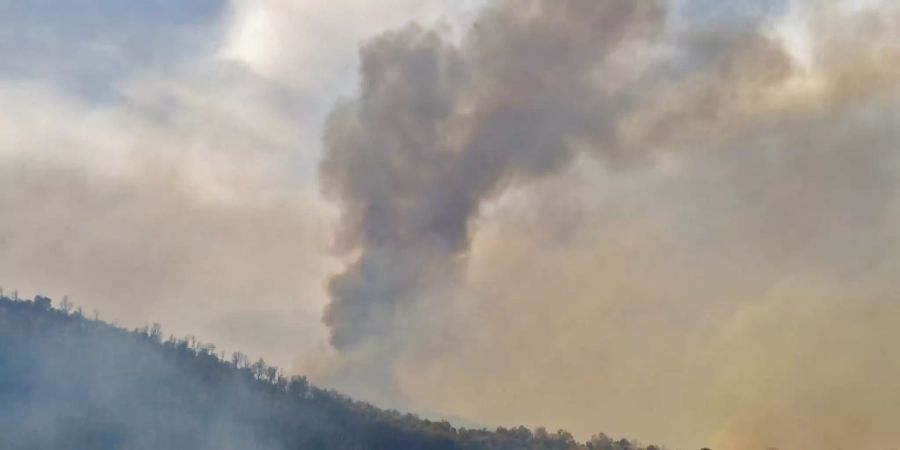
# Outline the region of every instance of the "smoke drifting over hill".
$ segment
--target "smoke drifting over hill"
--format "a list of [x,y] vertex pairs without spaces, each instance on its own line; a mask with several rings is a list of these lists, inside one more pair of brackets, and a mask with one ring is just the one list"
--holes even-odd
[[[562,2],[533,0],[524,2],[501,1],[488,7],[458,45],[439,31],[411,25],[375,38],[361,49],[361,83],[359,95],[333,110],[325,135],[325,156],[321,172],[324,190],[343,207],[338,246],[352,256],[350,265],[329,283],[333,300],[325,316],[336,348],[350,348],[371,337],[387,335],[416,304],[451,295],[472,240],[473,224],[482,206],[508,188],[564,170],[580,151],[598,158],[604,166],[615,168],[653,160],[656,154],[730,145],[730,140],[748,132],[782,140],[805,126],[764,122],[823,106],[832,114],[893,84],[897,69],[862,55],[853,68],[819,67],[804,73],[761,18],[732,17],[680,28],[664,2],[566,0]],[[829,64],[830,46],[850,44],[823,42],[821,64]]]
[[[324,192],[342,208],[338,244],[348,265],[328,283],[332,299],[325,316],[333,345],[354,359],[376,358],[367,371],[385,371],[415,398],[430,397],[427,386],[445,383],[453,394],[429,399],[460,414],[528,421],[554,413],[521,412],[545,390],[561,396],[556,415],[633,423],[646,413],[636,406],[665,401],[656,424],[680,401],[696,402],[694,426],[714,430],[714,442],[732,449],[774,444],[850,443],[853,433],[847,423],[867,423],[867,445],[890,441],[877,411],[861,399],[839,399],[827,392],[851,380],[819,373],[802,382],[789,359],[813,358],[818,371],[828,372],[841,365],[825,348],[809,349],[800,342],[824,335],[854,308],[873,308],[896,318],[896,283],[884,276],[885,267],[895,267],[895,234],[886,232],[897,219],[897,89],[900,78],[896,9],[879,2],[862,8],[841,3],[763,2],[698,19],[674,3],[604,0],[492,2],[458,41],[442,30],[413,25],[381,35],[362,46],[359,94],[339,104],[328,120],[321,173]],[[754,373],[767,364],[785,384],[806,384],[813,397],[784,400],[791,411],[783,416],[742,398],[753,390],[775,395]],[[820,319],[792,321],[797,337],[785,343],[785,355],[751,356],[766,349],[765,330],[805,309]],[[776,430],[783,417],[810,417],[814,394],[829,398],[831,413],[818,416],[809,434]],[[579,392],[592,383],[586,373],[622,381],[619,392],[600,387],[585,401]],[[606,396],[618,404],[638,402],[615,415],[600,413],[590,405]],[[879,365],[866,358],[859,363],[860,379],[878,380]],[[872,334],[860,328],[854,338],[877,349],[887,328]],[[841,300],[827,308],[821,281],[831,279]],[[484,376],[505,373],[504,386],[484,387]],[[857,385],[859,397],[882,391],[882,384]],[[627,323],[636,317],[647,328],[639,338]],[[721,392],[686,389],[700,379]],[[536,351],[557,364],[528,363]],[[509,388],[525,372],[531,379]],[[763,438],[754,427],[773,430]],[[653,400],[647,386],[665,398]],[[632,428],[638,436],[653,429]]]
[[487,426],[520,424],[570,429],[582,441],[598,429],[684,449],[843,448],[883,450],[900,441],[895,421],[900,415],[900,280],[900,5],[894,0],[383,0],[205,0],[187,8],[160,2],[83,1],[61,6],[54,2],[6,2],[0,18],[0,285],[27,294],[64,295],[129,327],[159,322],[178,336],[189,332],[229,349],[244,349],[316,382],[386,407],[459,416]]

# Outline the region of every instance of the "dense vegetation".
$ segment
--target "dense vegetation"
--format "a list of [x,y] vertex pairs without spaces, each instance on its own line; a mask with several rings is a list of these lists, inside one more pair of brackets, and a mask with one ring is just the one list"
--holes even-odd
[[645,448],[625,440],[613,440],[601,434],[586,443],[578,443],[565,430],[554,433],[521,427],[494,431],[458,429],[448,423],[425,420],[409,414],[383,410],[310,385],[304,377],[287,378],[261,360],[254,363],[238,352],[227,358],[192,338],[164,340],[159,326],[128,331],[85,316],[65,301],[54,309],[49,298],[40,296],[24,301],[0,296],[0,449],[133,449],[200,450],[375,449],[395,450],[412,449],[568,449],[636,450]]

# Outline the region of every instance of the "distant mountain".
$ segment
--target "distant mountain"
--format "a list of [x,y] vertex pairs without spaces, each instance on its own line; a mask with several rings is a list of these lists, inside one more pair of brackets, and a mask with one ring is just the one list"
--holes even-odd
[[0,449],[7,450],[290,450],[346,450],[558,449],[636,450],[645,448],[624,440],[615,441],[601,434],[581,445],[567,432],[548,433],[542,429],[532,431],[522,427],[492,431],[455,428],[445,421],[431,421],[393,411],[387,411],[311,385],[302,377],[286,378],[260,360],[252,364],[243,354],[217,355],[214,347],[189,338],[164,340],[158,326],[129,331],[89,318],[67,306],[55,310],[47,296],[22,301],[0,296]]

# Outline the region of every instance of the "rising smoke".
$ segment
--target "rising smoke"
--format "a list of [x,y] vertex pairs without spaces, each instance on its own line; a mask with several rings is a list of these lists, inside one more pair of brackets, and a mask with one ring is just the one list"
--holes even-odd
[[753,113],[769,90],[790,75],[790,59],[776,43],[748,25],[726,32],[717,23],[703,30],[677,31],[664,3],[622,0],[498,1],[484,11],[458,45],[439,31],[413,25],[382,35],[361,48],[361,93],[332,112],[325,135],[325,158],[321,168],[324,191],[342,206],[338,247],[353,261],[328,284],[333,299],[324,316],[336,349],[351,348],[369,338],[383,337],[409,318],[411,307],[448,297],[457,283],[472,238],[472,222],[483,204],[509,187],[562,171],[578,153],[586,152],[615,168],[648,160],[652,153],[677,147],[698,134],[726,127],[735,116]]
[[[554,423],[586,436],[601,422],[622,433],[687,447],[712,445],[716,448],[885,448],[900,439],[887,423],[895,415],[897,358],[879,356],[898,334],[885,323],[898,319],[896,271],[898,199],[897,97],[900,83],[898,10],[887,2],[720,2],[754,12],[692,17],[675,2],[581,1],[494,1],[458,42],[442,31],[413,26],[383,34],[362,47],[360,92],[334,110],[325,133],[324,190],[342,209],[338,244],[348,264],[329,284],[332,300],[326,314],[333,345],[347,355],[376,341],[389,348],[358,372],[366,376],[393,365],[385,377],[401,384],[400,391],[422,405],[479,420],[536,425]],[[422,342],[442,333],[441,326],[459,329],[454,342],[435,351]],[[425,330],[403,334],[413,321]]]
[[332,342],[338,349],[352,347],[365,339],[389,333],[409,305],[448,294],[460,272],[471,237],[471,222],[484,201],[510,184],[553,173],[566,165],[581,146],[614,153],[610,140],[615,122],[628,101],[625,91],[604,92],[594,81],[596,72],[616,49],[633,44],[660,32],[665,11],[657,2],[606,1],[502,2],[486,10],[460,45],[454,45],[438,32],[413,26],[383,35],[362,48],[362,83],[359,97],[340,106],[331,116],[326,133],[326,156],[321,169],[325,190],[343,206],[339,245],[347,251],[356,253],[354,262],[329,282],[333,300],[324,317],[332,332]]

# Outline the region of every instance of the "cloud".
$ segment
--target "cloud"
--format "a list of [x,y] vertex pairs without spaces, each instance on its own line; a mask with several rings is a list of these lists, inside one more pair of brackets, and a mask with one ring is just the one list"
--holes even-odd
[[170,2],[155,2],[138,5],[118,0],[76,0],[62,3],[44,0],[27,2],[3,2],[0,11],[0,77],[24,80],[44,80],[67,87],[71,91],[97,99],[110,97],[110,84],[140,70],[156,66],[168,66],[177,61],[192,57],[213,47],[217,40],[217,24],[227,5],[221,0],[202,0],[190,3]]
[[[237,64],[219,58],[227,4],[211,2],[186,6],[146,5],[146,10],[112,2],[82,2],[57,8],[42,4],[9,4],[3,20],[22,19],[3,30],[14,35],[16,46],[2,49],[6,61],[17,61],[16,70],[0,71],[0,171],[3,175],[0,209],[7,212],[0,227],[0,268],[6,288],[61,297],[66,294],[79,305],[131,327],[160,321],[169,333],[193,334],[228,348],[266,357],[290,370],[299,354],[314,352],[323,338],[318,319],[324,299],[322,282],[331,264],[328,251],[330,208],[318,199],[313,170],[318,153],[315,112],[301,101],[304,95],[270,83]],[[276,336],[233,331],[257,326],[273,316],[286,318],[280,327],[268,327]]]
[[359,43],[384,30],[401,26],[412,20],[419,20],[425,23],[444,22],[448,26],[460,27],[467,23],[474,9],[485,2],[481,0],[452,1],[440,0],[419,1],[403,0],[392,0],[375,3],[359,0],[342,0],[327,2],[304,0],[280,0],[248,1],[232,1],[229,27],[222,56],[242,63],[255,72],[277,82],[307,90],[327,90],[333,94],[323,98],[329,105],[334,101],[333,90],[347,92],[355,83],[354,76]]
[[[197,335],[228,349],[239,349],[274,360],[290,368],[298,354],[315,351],[316,343],[324,339],[316,322],[325,296],[317,289],[328,270],[325,215],[317,201],[296,196],[221,203],[196,197],[191,188],[179,181],[178,170],[164,164],[148,165],[146,174],[132,179],[112,181],[92,179],[71,168],[26,164],[3,168],[0,204],[6,213],[0,226],[1,268],[8,287],[53,294],[57,299],[66,294],[89,313],[95,307],[103,317],[131,326],[155,322],[164,323],[166,332]],[[270,329],[275,335],[241,332],[246,327]]]

